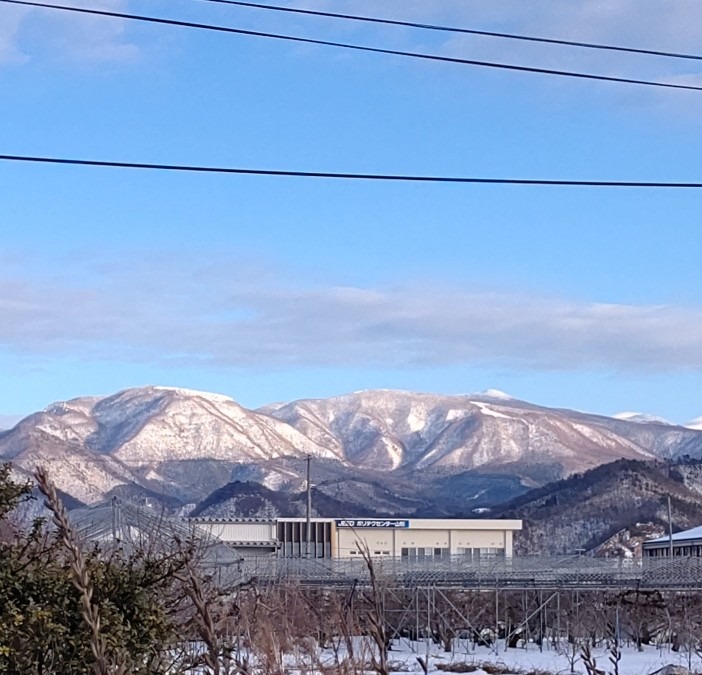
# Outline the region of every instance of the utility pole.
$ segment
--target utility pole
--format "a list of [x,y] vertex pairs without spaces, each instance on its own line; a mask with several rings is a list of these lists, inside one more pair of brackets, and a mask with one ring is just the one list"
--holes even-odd
[[111,502],[111,520],[112,538],[114,544],[117,540],[118,516],[118,500],[117,496],[113,496]]
[[311,459],[311,455],[306,456],[307,468],[306,474],[307,484],[306,518],[306,558],[310,558],[311,552],[311,479],[310,475]]
[[668,515],[669,537],[669,556],[672,562],[673,554],[673,537],[672,518],[671,499],[668,495],[667,500]]

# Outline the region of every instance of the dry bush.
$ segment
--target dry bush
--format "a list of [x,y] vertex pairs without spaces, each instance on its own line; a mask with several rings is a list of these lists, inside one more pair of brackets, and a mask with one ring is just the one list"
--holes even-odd
[[520,670],[513,666],[511,667],[503,663],[483,662],[479,664],[481,669],[490,675],[501,675],[512,674],[512,675],[520,673]]
[[478,663],[472,662],[456,662],[447,664],[440,663],[435,665],[436,670],[454,673],[469,673],[481,670],[492,675],[503,675],[507,674],[514,675],[553,675],[548,671],[541,670],[537,669],[528,671],[521,670],[513,666],[509,667],[502,663],[494,664],[496,663],[482,662]]
[[442,663],[436,664],[435,667],[437,670],[454,673],[467,673],[474,672],[480,669],[480,667],[474,663],[460,662],[455,662],[446,664]]
[[90,647],[94,658],[93,671],[96,675],[127,675],[127,657],[119,646],[114,647],[109,655],[105,636],[101,631],[101,619],[99,607],[93,600],[93,583],[85,557],[69,522],[67,512],[58,495],[56,488],[43,467],[39,467],[34,474],[40,490],[45,497],[47,506],[53,514],[53,521],[59,534],[60,540],[69,555],[72,580],[80,595],[82,616],[90,631]]
[[[212,611],[212,591],[196,567],[197,552],[186,543],[171,550],[172,540],[166,543],[154,533],[145,547],[122,547],[115,541],[87,547],[76,534],[55,488],[46,471],[38,468],[35,477],[52,515],[54,530],[38,520],[31,530],[14,531],[0,543],[0,671],[10,673],[38,672],[47,675],[84,675],[89,672],[99,675],[183,675],[208,665],[192,639],[199,637],[198,621],[211,636],[210,648],[220,639]],[[6,522],[9,511],[25,487],[13,485],[5,468],[0,470],[0,524]],[[230,672],[219,669],[213,656],[210,672]]]
[[367,594],[368,605],[365,616],[365,622],[368,634],[373,640],[375,647],[370,656],[370,663],[373,670],[379,675],[387,675],[390,671],[388,660],[388,654],[390,643],[386,622],[386,615],[384,605],[384,580],[379,577],[368,545],[364,542],[359,542],[359,549],[364,561],[370,577],[370,584]]
[[331,665],[319,664],[314,670],[314,672],[324,675],[360,675],[366,672],[365,671],[362,666],[353,659],[347,659],[342,660],[338,663]]

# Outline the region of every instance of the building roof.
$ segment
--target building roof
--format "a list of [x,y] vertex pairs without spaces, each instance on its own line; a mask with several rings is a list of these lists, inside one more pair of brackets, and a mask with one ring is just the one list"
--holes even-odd
[[[702,539],[702,526],[698,526],[694,528],[673,534],[672,537],[673,542],[680,541]],[[670,538],[668,535],[661,537],[645,542],[644,545],[649,544],[658,544],[669,543]]]
[[[510,519],[455,519],[451,518],[441,519],[406,518],[400,517],[378,518],[380,517],[365,518],[321,517],[317,516],[309,518],[311,523],[334,523],[338,526],[361,529],[372,527],[372,523],[385,524],[389,527],[392,522],[397,527],[419,530],[428,529],[477,530],[510,530],[514,531],[522,529],[522,520]],[[233,525],[259,523],[271,524],[282,523],[306,523],[306,517],[302,516],[269,518],[249,517],[209,517],[198,516],[186,518],[185,522],[204,525],[211,524]]]
[[68,513],[76,535],[83,540],[111,543],[127,551],[152,548],[157,545],[165,550],[178,541],[183,543],[197,541],[199,548],[198,552],[206,563],[224,564],[234,561],[238,558],[238,553],[227,543],[198,527],[196,523],[187,523],[178,518],[171,518],[154,509],[117,500],[109,503],[82,509],[75,509]]
[[[392,526],[418,530],[426,529],[507,530],[522,530],[522,520],[508,519],[455,519],[451,518],[435,519],[396,517],[387,518],[373,517],[364,518],[332,517],[312,517],[310,522],[319,522],[332,523],[347,528],[366,529],[374,523],[388,527]],[[282,517],[276,519],[278,523],[289,522],[305,522],[305,517]]]
[[195,516],[186,518],[185,520],[192,523],[235,524],[261,523],[270,524],[274,524],[277,519],[258,517],[242,517],[234,516],[230,518],[222,517]]

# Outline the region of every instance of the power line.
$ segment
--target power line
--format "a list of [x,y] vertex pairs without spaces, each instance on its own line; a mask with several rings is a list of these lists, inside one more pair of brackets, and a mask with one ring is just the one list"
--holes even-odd
[[506,185],[596,187],[629,188],[675,188],[698,189],[702,188],[702,182],[627,181],[539,179],[412,175],[406,174],[384,174],[280,170],[194,165],[164,164],[92,160],[0,154],[0,161],[127,169],[155,170],[162,171],[285,177],[401,182],[428,183],[486,184]]
[[573,78],[683,90],[702,91],[702,86],[691,85],[594,74],[575,71],[568,71],[469,59],[374,47],[260,31],[256,31],[216,25],[124,13],[22,0],[0,0],[2,3],[50,9],[152,23],[235,34],[346,49],[364,52],[406,57],[434,61],[519,72],[532,73]]
[[252,2],[242,2],[238,0],[199,0],[204,2],[307,15],[386,25],[397,26],[436,31],[501,38],[514,40],[609,51],[621,52],[679,59],[696,60],[702,60],[702,55],[630,47],[542,37],[527,35],[448,26],[372,17],[281,6]]

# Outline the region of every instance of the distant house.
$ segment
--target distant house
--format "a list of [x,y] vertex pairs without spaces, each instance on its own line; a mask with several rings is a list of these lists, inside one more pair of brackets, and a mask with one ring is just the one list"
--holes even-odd
[[[676,557],[690,556],[695,557],[702,557],[702,525],[688,530],[676,533],[672,535],[672,554]],[[642,550],[644,558],[658,558],[670,556],[670,536],[664,536],[643,543]]]

